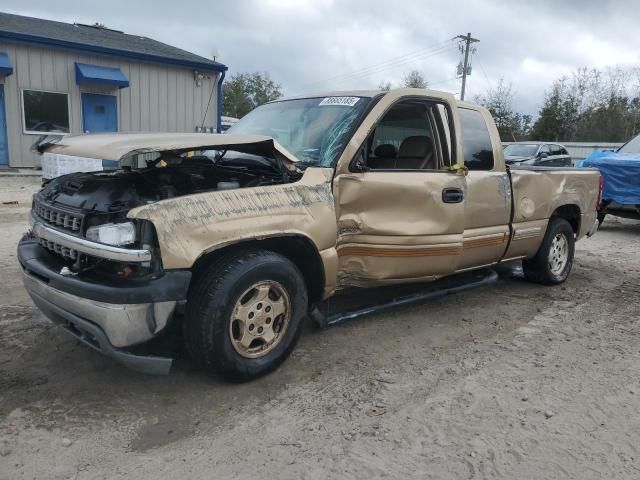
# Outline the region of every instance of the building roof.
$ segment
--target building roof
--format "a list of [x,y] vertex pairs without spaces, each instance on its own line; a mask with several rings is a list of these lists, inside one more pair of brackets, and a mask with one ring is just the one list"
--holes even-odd
[[68,48],[96,53],[130,58],[157,63],[172,64],[197,69],[219,71],[227,70],[226,66],[220,63],[164,43],[146,37],[128,34],[97,25],[72,24],[5,13],[0,12],[0,39],[20,41],[56,47]]

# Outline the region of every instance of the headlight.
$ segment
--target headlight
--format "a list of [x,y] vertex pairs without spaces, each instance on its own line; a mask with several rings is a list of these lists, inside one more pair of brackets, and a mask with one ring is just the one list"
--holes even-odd
[[86,232],[86,237],[87,239],[102,243],[117,246],[131,244],[136,241],[136,228],[133,222],[127,222],[123,223],[109,223],[88,228]]

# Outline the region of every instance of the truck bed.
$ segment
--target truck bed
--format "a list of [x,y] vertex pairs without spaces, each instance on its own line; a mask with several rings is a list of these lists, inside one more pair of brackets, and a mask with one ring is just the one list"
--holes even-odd
[[[543,167],[518,167],[509,169],[512,183],[514,209],[513,214],[513,223],[526,222],[546,219],[552,216],[553,212],[562,205],[575,205],[578,209],[581,217],[586,217],[587,223],[589,228],[596,214],[596,205],[599,189],[600,175],[597,169],[590,169],[569,167],[565,168]],[[589,229],[579,232],[579,238]]]

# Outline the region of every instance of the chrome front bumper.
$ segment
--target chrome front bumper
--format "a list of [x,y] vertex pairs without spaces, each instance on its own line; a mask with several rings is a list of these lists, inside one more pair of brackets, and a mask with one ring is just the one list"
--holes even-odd
[[138,356],[119,349],[149,340],[164,328],[174,312],[177,301],[168,301],[156,303],[128,304],[115,304],[100,302],[83,298],[53,288],[23,270],[23,279],[25,287],[35,304],[48,318],[87,345],[131,368],[146,373],[165,374],[169,372],[173,359],[153,356]]
[[161,374],[168,373],[173,359],[150,356],[140,356],[127,352],[123,348],[143,343],[155,337],[166,327],[173,316],[177,305],[186,301],[192,272],[181,270],[166,271],[147,280],[106,280],[102,282],[95,278],[64,274],[66,264],[59,255],[54,254],[40,244],[42,239],[100,258],[130,262],[144,262],[151,258],[150,251],[119,248],[88,241],[50,227],[32,217],[33,234],[36,238],[25,237],[18,245],[18,259],[23,271],[23,281],[26,289],[36,305],[46,316],[82,342],[108,356],[138,371]]
[[116,304],[100,302],[76,296],[53,288],[24,271],[23,278],[25,287],[31,296],[36,296],[63,309],[77,316],[88,320],[100,327],[114,347],[125,347],[142,343],[151,339],[164,329],[175,310],[176,301],[169,301],[154,303],[126,304]]

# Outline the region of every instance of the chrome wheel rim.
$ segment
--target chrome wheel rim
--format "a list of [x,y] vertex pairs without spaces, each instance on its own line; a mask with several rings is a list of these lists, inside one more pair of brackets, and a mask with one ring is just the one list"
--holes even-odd
[[246,358],[257,358],[265,355],[275,348],[282,340],[286,332],[290,322],[291,309],[289,297],[283,286],[277,282],[269,280],[259,282],[250,287],[238,298],[231,315],[229,327],[229,333],[232,344],[237,353]]
[[565,235],[561,233],[557,233],[552,241],[548,259],[548,263],[551,273],[555,275],[561,275],[567,265],[569,256],[569,244]]

